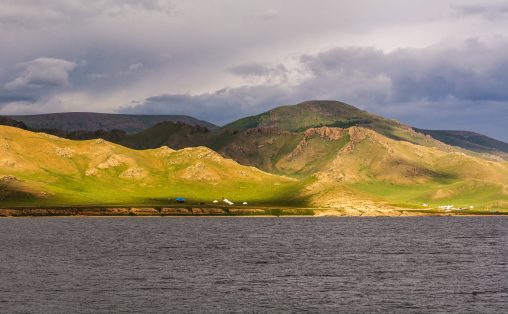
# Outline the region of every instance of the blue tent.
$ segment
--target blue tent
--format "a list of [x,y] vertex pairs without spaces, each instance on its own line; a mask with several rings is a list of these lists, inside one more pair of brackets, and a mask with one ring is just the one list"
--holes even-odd
[[174,199],[176,200],[176,201],[181,203],[185,202],[185,198],[179,197],[178,197]]

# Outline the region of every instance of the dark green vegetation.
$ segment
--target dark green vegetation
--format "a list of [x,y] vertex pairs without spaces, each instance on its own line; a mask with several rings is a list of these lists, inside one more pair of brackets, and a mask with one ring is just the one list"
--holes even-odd
[[139,132],[153,126],[158,123],[166,121],[181,122],[192,125],[198,125],[212,129],[216,127],[214,124],[187,116],[179,115],[138,115],[116,114],[100,113],[78,112],[68,112],[66,113],[57,113],[33,115],[27,115],[7,116],[10,118],[23,123],[33,130],[49,129],[58,130],[65,132],[78,131],[94,131],[101,130],[108,131],[116,129],[131,133]]
[[10,126],[22,129],[28,129],[28,127],[22,122],[4,116],[0,116],[0,125]]
[[211,133],[210,129],[204,126],[195,125],[191,125],[183,123],[166,121],[159,123],[152,127],[138,133],[126,136],[115,142],[124,146],[136,149],[144,149],[155,148],[163,146],[168,146],[174,149],[179,149],[187,147],[193,147],[205,144]]

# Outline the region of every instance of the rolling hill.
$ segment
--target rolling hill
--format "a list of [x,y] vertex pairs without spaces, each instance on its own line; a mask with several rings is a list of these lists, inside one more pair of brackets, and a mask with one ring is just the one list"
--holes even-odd
[[108,131],[116,129],[124,131],[128,133],[134,133],[142,131],[157,124],[164,121],[181,122],[191,125],[197,125],[211,129],[217,128],[214,124],[187,116],[179,115],[139,115],[117,114],[102,113],[80,112],[66,112],[64,113],[56,113],[32,115],[21,115],[9,116],[7,117],[24,123],[31,129],[35,130],[48,129],[58,130],[66,132],[79,131],[94,131],[101,130]]
[[172,123],[163,123],[138,133],[130,135],[115,142],[129,147],[139,149],[154,148],[164,145],[174,148],[198,146],[206,146],[218,152],[243,164],[255,166],[267,171],[275,171],[275,162],[279,155],[296,143],[304,136],[305,130],[324,126],[329,127],[346,128],[354,126],[362,127],[373,130],[380,134],[392,139],[406,141],[419,145],[438,148],[449,151],[456,151],[492,159],[499,158],[508,158],[508,154],[503,151],[502,142],[489,141],[482,138],[483,147],[469,142],[450,136],[437,139],[426,133],[396,121],[377,116],[343,103],[335,101],[308,101],[296,105],[279,107],[259,115],[243,118],[219,128],[202,130],[198,127]]
[[508,162],[491,157],[490,153],[479,153],[448,145],[398,122],[370,114],[339,102],[313,101],[297,105],[278,108],[257,116],[245,118],[220,128],[213,129],[181,123],[163,122],[141,132],[120,137],[117,141],[123,145],[142,150],[135,150],[101,140],[72,141],[41,133],[35,133],[10,127],[0,127],[0,197],[9,202],[18,204],[127,204],[153,204],[181,195],[197,201],[215,199],[224,196],[260,204],[291,205],[325,209],[353,215],[394,213],[401,208],[423,209],[420,204],[429,204],[430,208],[450,204],[461,207],[508,209]]
[[140,204],[167,203],[167,199],[183,196],[198,202],[227,197],[233,200],[255,202],[259,204],[278,202],[289,199],[298,202],[294,197],[288,198],[287,193],[293,195],[300,183],[293,179],[265,173],[255,168],[240,165],[234,161],[226,159],[205,147],[188,148],[176,151],[166,147],[141,151],[129,149],[103,140],[75,141],[60,138],[42,133],[37,133],[0,125],[0,193],[2,205],[9,204],[25,205],[42,204],[50,205],[65,204]]
[[[369,129],[358,127],[343,129],[327,128],[307,129],[305,139],[291,152],[276,165],[281,169],[300,172],[311,172],[316,181],[305,189],[313,204],[326,207],[338,207],[353,200],[385,201],[395,206],[416,206],[424,203],[436,205],[451,204],[462,207],[483,207],[488,206],[508,208],[508,163],[491,161],[454,151],[447,151],[434,147],[428,147],[391,139]],[[323,146],[324,141],[328,147],[333,147],[339,151],[330,154],[330,149],[323,150],[315,149]]]
[[221,127],[205,121],[186,116],[164,115],[135,115],[88,113],[63,113],[21,116],[0,117],[0,125],[8,125],[55,135],[70,139],[88,139],[101,138],[133,148],[139,149],[154,148],[165,145],[176,148],[204,145],[220,150],[224,141],[233,138],[232,134],[254,129],[300,132],[309,128],[322,126],[346,128],[352,126],[362,126],[394,139],[409,141],[420,145],[433,146],[445,144],[481,154],[488,158],[500,157],[508,161],[508,144],[477,133],[464,131],[430,130],[412,128],[397,121],[388,119],[375,115],[338,101],[315,100],[293,105],[279,107],[256,116],[246,117]]

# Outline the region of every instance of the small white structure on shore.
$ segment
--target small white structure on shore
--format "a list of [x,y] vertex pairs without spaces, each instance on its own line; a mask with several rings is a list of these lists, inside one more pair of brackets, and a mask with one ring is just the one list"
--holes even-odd
[[225,198],[224,197],[223,202],[226,203],[228,205],[234,205],[234,203],[229,200]]
[[243,202],[242,205],[248,205],[248,203],[247,202]]
[[453,205],[445,205],[437,207],[446,211],[448,211],[456,208],[453,207],[455,206]]
[[426,203],[422,204],[423,207],[427,207],[430,206]]
[[213,200],[212,204],[213,203],[215,204],[219,202],[218,200],[217,200]]

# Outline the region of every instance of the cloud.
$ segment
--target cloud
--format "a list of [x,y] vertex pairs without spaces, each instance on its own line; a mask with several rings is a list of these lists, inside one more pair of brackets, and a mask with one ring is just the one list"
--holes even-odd
[[51,58],[38,58],[28,62],[18,64],[17,67],[21,69],[20,75],[3,86],[8,90],[15,90],[23,88],[29,88],[52,87],[64,86],[69,84],[69,74],[77,65],[76,63],[61,59]]
[[[148,98],[140,103],[123,108],[120,112],[147,113],[187,113],[217,123],[224,123],[247,114],[256,114],[279,105],[295,103],[310,99],[334,99],[348,102],[359,107],[394,118],[401,118],[420,127],[450,128],[450,125],[465,125],[457,122],[467,118],[469,129],[484,130],[483,120],[473,118],[482,116],[486,112],[496,112],[486,109],[495,107],[498,113],[508,114],[508,40],[490,44],[471,39],[465,41],[444,43],[420,49],[409,48],[386,52],[370,47],[339,47],[315,54],[307,54],[300,57],[300,71],[308,73],[307,78],[293,85],[285,84],[269,84],[231,88],[198,95],[164,95]],[[268,76],[286,67],[254,63],[231,68],[230,72],[241,77]],[[500,135],[504,126],[500,124],[495,131]]]
[[161,95],[148,98],[141,103],[128,106],[121,108],[119,112],[126,113],[155,114],[160,114],[164,113],[190,115],[199,118],[221,124],[227,123],[244,116],[246,114],[252,114],[262,110],[267,110],[273,107],[273,103],[277,103],[285,101],[291,94],[291,89],[280,86],[261,85],[257,86],[247,86],[235,88],[228,88],[217,91],[213,93],[206,93],[199,95],[178,94],[168,95]]
[[0,93],[0,106],[11,103],[21,102],[24,103],[32,103],[36,101],[36,99],[32,97],[26,95],[18,94],[4,94]]
[[164,13],[170,13],[173,9],[173,1],[167,0],[160,0],[156,1],[146,0],[124,0],[120,1],[112,0],[89,0],[85,1],[75,0],[2,0],[0,3],[0,24],[6,27],[25,28],[32,28],[44,26],[53,26],[60,23],[72,23],[85,20],[99,16],[109,16],[122,15],[128,12],[135,11],[152,11]]
[[462,5],[457,5],[452,7],[454,12],[457,16],[462,17],[479,16],[489,20],[502,18],[508,14],[508,2],[504,1],[505,2],[500,2],[476,4]]
[[508,101],[508,91],[505,87],[508,83],[508,40],[500,41],[492,45],[485,44],[475,39],[471,39],[455,44],[445,43],[421,49],[401,49],[388,53],[370,47],[336,48],[319,54],[302,56],[302,62],[313,75],[312,79],[304,83],[323,87],[329,90],[335,83],[339,90],[345,86],[355,85],[337,94],[347,97],[353,97],[358,100],[367,100],[376,94],[374,98],[378,104],[389,103],[402,103],[416,101],[438,101],[452,99],[464,101]]
[[274,65],[267,63],[248,63],[232,67],[228,70],[231,74],[235,75],[247,80],[252,81],[260,80],[266,83],[272,83],[276,82],[281,83],[287,81],[289,72],[289,71],[283,64]]

